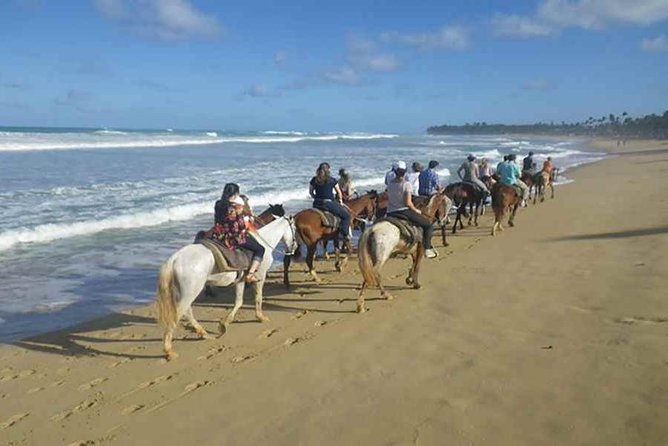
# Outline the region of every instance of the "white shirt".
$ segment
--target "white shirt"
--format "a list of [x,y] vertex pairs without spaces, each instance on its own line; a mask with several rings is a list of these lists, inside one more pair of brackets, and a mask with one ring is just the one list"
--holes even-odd
[[410,172],[405,174],[405,180],[409,183],[411,184],[413,193],[415,195],[419,189],[419,172]]
[[395,171],[391,170],[386,173],[384,183],[385,181],[385,185],[389,185],[389,183],[393,181],[396,177]]

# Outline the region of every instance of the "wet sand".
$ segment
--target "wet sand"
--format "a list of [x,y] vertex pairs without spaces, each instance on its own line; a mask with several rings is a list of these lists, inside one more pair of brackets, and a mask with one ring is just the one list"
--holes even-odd
[[[423,265],[420,291],[407,290],[403,282],[409,261],[395,258],[383,271],[395,300],[380,300],[374,290],[368,293],[367,314],[354,314],[359,277],[355,261],[341,276],[333,271],[333,262],[318,262],[326,282],[320,287],[307,280],[301,263],[293,267],[294,289],[284,292],[277,273],[266,288],[265,312],[272,320],[266,324],[255,323],[250,293],[237,321],[223,338],[202,342],[184,328],[179,329],[174,347],[181,357],[169,363],[162,359],[160,336],[152,307],[138,308],[63,331],[0,346],[0,444],[420,444],[666,444],[668,437],[668,207],[667,195],[668,142],[631,142],[617,149],[616,142],[596,141],[595,145],[620,155],[569,171],[575,182],[556,188],[556,198],[519,211],[515,226],[491,238],[491,212],[481,219],[481,226],[468,228],[450,239],[449,249],[436,244],[442,256]],[[233,301],[232,289],[225,289],[195,305],[195,316],[212,332]]]

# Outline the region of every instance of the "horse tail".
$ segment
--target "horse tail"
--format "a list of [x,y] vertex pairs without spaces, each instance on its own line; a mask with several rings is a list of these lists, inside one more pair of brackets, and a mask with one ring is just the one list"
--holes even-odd
[[174,273],[174,268],[175,256],[171,256],[161,267],[158,280],[156,301],[158,308],[158,322],[165,330],[173,330],[176,326],[180,317],[178,314],[175,301],[178,296],[177,283],[177,279]]
[[378,274],[374,264],[373,253],[375,250],[376,241],[375,240],[374,233],[375,226],[372,226],[371,228],[363,232],[359,241],[358,252],[359,267],[365,283],[370,286],[378,285]]

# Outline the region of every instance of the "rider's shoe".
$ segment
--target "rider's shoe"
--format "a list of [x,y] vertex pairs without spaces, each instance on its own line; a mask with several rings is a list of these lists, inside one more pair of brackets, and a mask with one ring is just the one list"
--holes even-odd
[[435,249],[431,248],[425,250],[425,257],[431,259],[435,258],[438,256],[438,252]]

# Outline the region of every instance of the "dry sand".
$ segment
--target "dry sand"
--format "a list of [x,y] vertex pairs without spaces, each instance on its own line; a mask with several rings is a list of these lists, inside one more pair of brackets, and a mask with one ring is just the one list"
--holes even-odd
[[[267,289],[266,312],[273,320],[267,324],[254,323],[252,308],[245,308],[226,336],[217,340],[200,341],[181,328],[175,346],[181,357],[170,363],[164,362],[153,308],[140,308],[61,332],[0,347],[0,444],[28,444],[412,444],[668,444],[668,204],[667,200],[668,144],[652,142],[628,143],[621,155],[568,173],[576,182],[558,187],[556,199],[519,211],[516,227],[490,238],[490,214],[483,218],[480,228],[468,228],[454,238],[438,260],[424,263],[421,291],[406,290],[403,282],[408,261],[394,259],[383,272],[396,297],[394,301],[368,300],[369,313],[353,314],[360,277],[355,268],[339,276],[332,271],[332,263],[318,262],[327,283],[320,287],[306,281],[303,272],[292,273],[298,284],[292,292],[283,292],[276,274]],[[194,313],[212,332],[233,299],[231,290],[222,290],[215,298],[199,303]],[[616,151],[616,143],[596,143]]]

